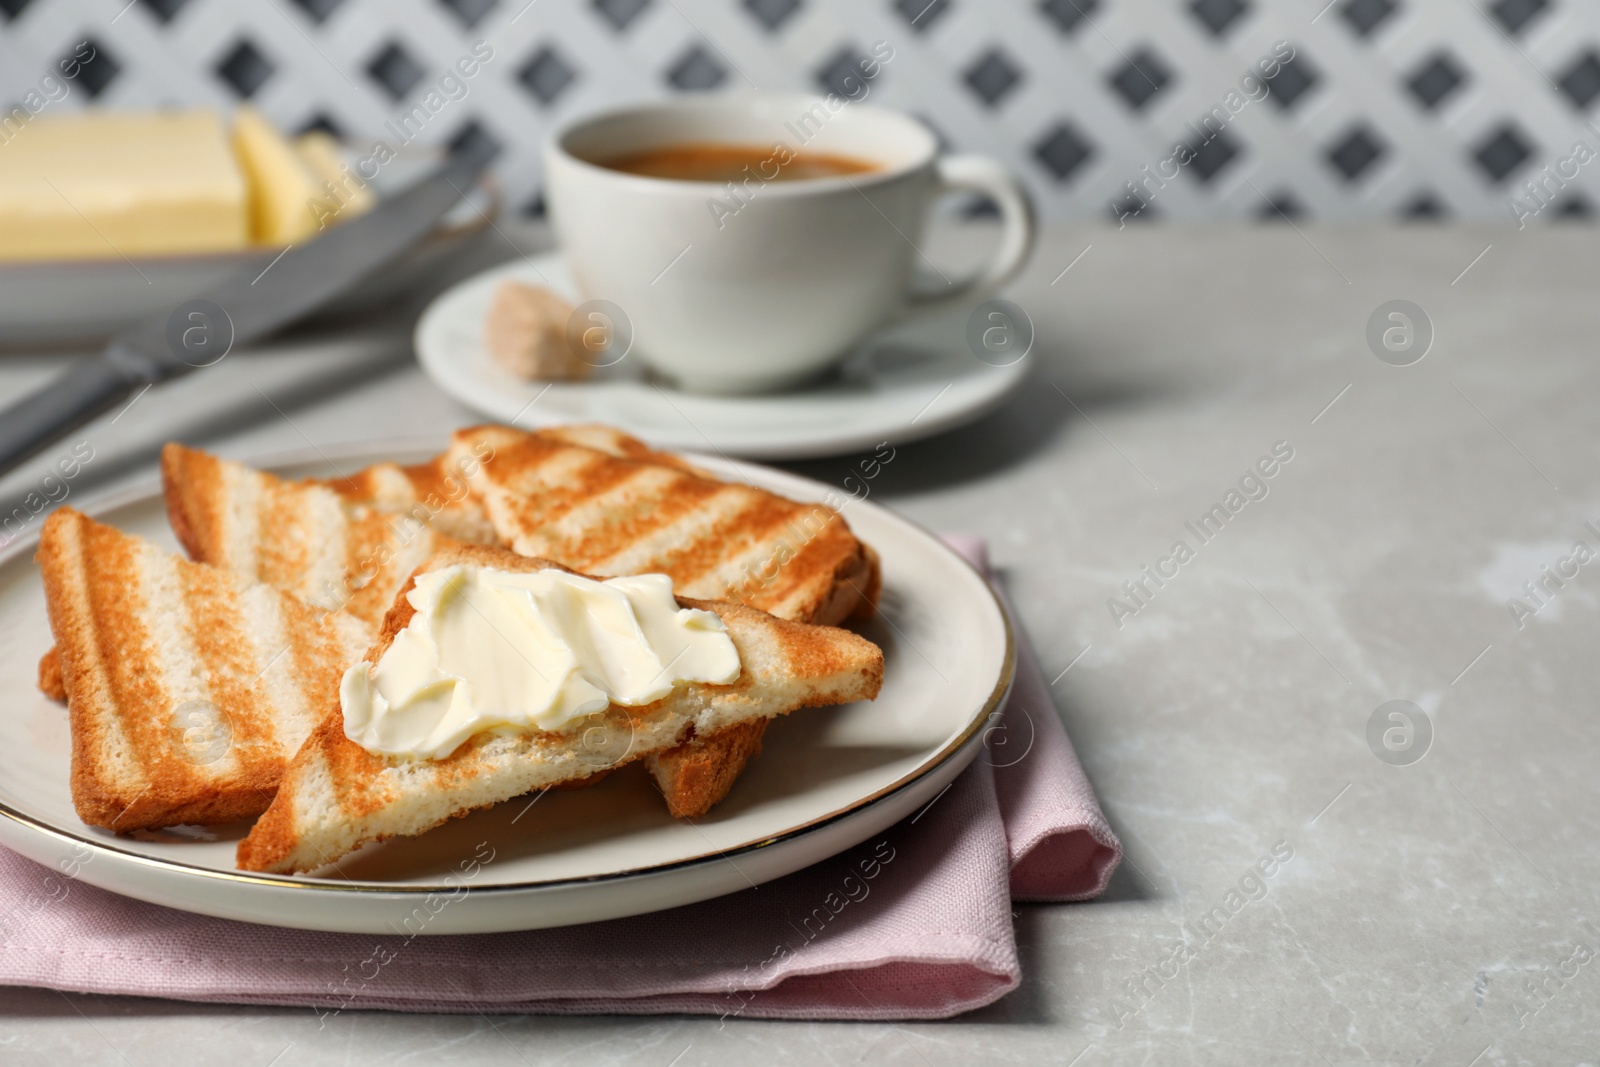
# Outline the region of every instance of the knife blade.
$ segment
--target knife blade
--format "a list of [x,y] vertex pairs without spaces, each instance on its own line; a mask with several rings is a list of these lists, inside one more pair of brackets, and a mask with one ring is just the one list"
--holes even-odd
[[63,435],[102,414],[136,390],[162,383],[217,361],[230,347],[267,337],[341,295],[431,231],[443,215],[464,197],[494,152],[492,148],[470,144],[421,180],[384,200],[371,211],[301,245],[290,246],[263,272],[253,265],[166,314],[142,322],[112,339],[99,355],[78,362],[38,390],[0,411],[0,474],[4,474]]

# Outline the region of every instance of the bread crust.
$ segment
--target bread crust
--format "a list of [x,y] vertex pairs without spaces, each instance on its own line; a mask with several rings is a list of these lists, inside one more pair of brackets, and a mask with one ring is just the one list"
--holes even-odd
[[175,442],[168,442],[162,448],[160,462],[163,500],[171,530],[189,558],[201,562],[205,562],[205,549],[198,536],[200,525],[197,516],[191,514],[191,509],[198,506],[200,501],[220,499],[221,491],[215,463],[192,463],[190,458],[206,454],[191,451]]
[[65,704],[67,697],[59,654],[56,648],[52,646],[40,659],[38,667],[38,687],[45,696],[55,702]]

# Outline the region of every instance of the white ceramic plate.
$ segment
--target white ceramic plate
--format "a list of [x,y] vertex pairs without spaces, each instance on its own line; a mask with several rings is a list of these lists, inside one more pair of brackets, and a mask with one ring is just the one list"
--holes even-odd
[[[186,256],[140,257],[131,261],[118,256],[93,260],[0,263],[0,347],[82,345],[106,338],[152,315],[165,313],[181,302],[201,294],[231,273],[265,269],[281,251],[273,248],[251,248],[233,252]],[[498,192],[486,182],[474,188],[462,202],[446,214],[432,234],[349,291],[318,314],[337,314],[364,308],[419,283],[438,270],[443,259],[484,228],[498,210]],[[437,156],[412,152],[379,172],[373,183],[379,195],[399,189],[423,175]]]
[[879,334],[844,364],[839,375],[782,393],[735,398],[686,393],[648,375],[637,358],[624,358],[581,383],[526,382],[499,367],[483,346],[482,325],[496,287],[508,278],[547,286],[576,303],[582,301],[561,254],[552,253],[506,264],[470,278],[440,295],[421,317],[414,341],[423,370],[448,394],[498,420],[529,427],[578,422],[605,422],[621,427],[661,447],[764,459],[800,459],[866,450],[887,439],[898,445],[967,423],[994,408],[1024,379],[1027,357],[1005,366],[992,366],[975,357],[967,343],[967,312],[917,320]]
[[[930,801],[974,758],[986,718],[1000,707],[1012,679],[1015,652],[1004,616],[983,578],[933,536],[888,511],[863,501],[845,507],[852,528],[881,554],[884,572],[882,615],[862,630],[885,651],[885,683],[876,702],[797,712],[769,728],[762,753],[711,815],[693,822],[672,820],[639,763],[624,768],[593,787],[515,800],[452,822],[421,837],[366,847],[321,877],[260,876],[234,870],[234,848],[248,827],[190,828],[120,837],[87,827],[76,818],[69,795],[69,733],[66,712],[36,690],[36,661],[51,643],[40,579],[31,559],[38,529],[0,553],[0,688],[7,705],[0,717],[0,843],[42,863],[75,870],[82,881],[132,897],[203,914],[274,925],[347,932],[392,933],[432,893],[452,898],[423,926],[427,933],[490,932],[574,924],[649,912],[719,896],[808,866],[870,838]],[[96,517],[175,549],[155,485],[129,491],[89,509]],[[412,463],[438,451],[410,444],[284,458],[267,466],[297,476],[329,476],[388,458]],[[695,463],[797,499],[821,499],[825,485],[759,467],[696,455]]]

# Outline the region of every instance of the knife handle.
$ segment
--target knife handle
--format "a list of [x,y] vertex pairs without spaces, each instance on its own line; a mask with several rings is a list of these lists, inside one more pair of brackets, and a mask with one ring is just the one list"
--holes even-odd
[[113,406],[139,383],[126,369],[101,356],[77,362],[43,387],[0,411],[0,473],[7,472],[64,434],[90,421]]

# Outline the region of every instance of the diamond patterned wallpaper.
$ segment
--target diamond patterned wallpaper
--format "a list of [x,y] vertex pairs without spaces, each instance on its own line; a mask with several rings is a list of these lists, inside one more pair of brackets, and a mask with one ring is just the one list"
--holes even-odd
[[[414,135],[437,144],[486,141],[499,147],[498,170],[516,211],[540,211],[538,142],[553,123],[606,105],[667,94],[740,89],[839,89],[874,43],[886,41],[895,53],[871,85],[871,101],[912,111],[931,123],[948,149],[999,155],[1025,179],[1046,217],[1110,216],[1130,220],[1247,218],[1486,218],[1535,224],[1587,217],[1600,207],[1600,167],[1587,166],[1600,150],[1600,4],[1590,0],[533,0],[0,0],[0,105],[17,104],[63,61],[77,70],[57,108],[254,103],[290,130],[323,127],[360,143],[396,139],[397,122],[431,94],[445,105]],[[493,55],[471,79],[453,72],[477,45]]]

